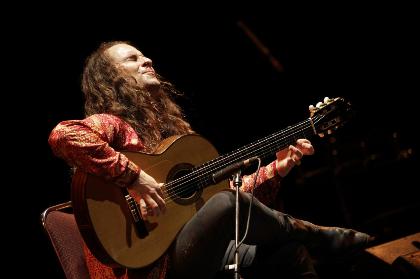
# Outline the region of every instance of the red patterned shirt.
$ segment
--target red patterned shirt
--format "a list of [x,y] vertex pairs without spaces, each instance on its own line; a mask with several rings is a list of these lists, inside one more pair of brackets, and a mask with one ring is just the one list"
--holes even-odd
[[[89,173],[103,177],[122,187],[129,186],[138,177],[141,167],[132,162],[118,150],[131,151],[144,151],[145,147],[134,129],[126,122],[119,117],[108,114],[96,114],[81,120],[70,120],[59,123],[50,134],[49,143],[54,153],[65,160],[70,165],[81,169]],[[85,251],[88,268],[92,278],[165,278],[168,264],[168,256],[164,255],[153,264],[148,267],[134,270],[118,269],[112,269],[100,263],[85,245]],[[275,160],[268,165],[260,168],[255,190],[255,196],[262,202],[268,205],[273,202],[279,188],[280,178],[277,174]],[[252,184],[256,173],[243,177],[242,191],[248,192],[252,191]]]

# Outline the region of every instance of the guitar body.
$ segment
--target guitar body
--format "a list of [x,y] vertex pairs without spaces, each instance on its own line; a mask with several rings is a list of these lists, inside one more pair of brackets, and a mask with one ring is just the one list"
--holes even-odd
[[[228,182],[224,181],[208,187],[193,189],[187,192],[178,193],[176,187],[172,189],[164,188],[167,211],[159,216],[147,217],[144,220],[148,233],[146,237],[140,237],[133,222],[133,218],[129,210],[123,189],[99,177],[77,170],[74,176],[72,184],[72,199],[75,217],[80,231],[86,243],[94,255],[102,262],[111,266],[121,266],[129,268],[139,268],[149,265],[163,255],[185,223],[190,220],[208,199],[221,190],[228,188]],[[218,157],[216,149],[205,139],[197,135],[186,135],[166,139],[160,146],[155,155],[133,152],[123,152],[126,156],[159,182],[166,183],[180,176],[187,174],[190,169]]]

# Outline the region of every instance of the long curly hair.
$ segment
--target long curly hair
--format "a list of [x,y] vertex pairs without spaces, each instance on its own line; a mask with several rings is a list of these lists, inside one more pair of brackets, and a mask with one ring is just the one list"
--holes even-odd
[[145,144],[147,151],[153,152],[159,143],[165,138],[169,136],[191,133],[193,132],[189,124],[185,120],[180,107],[172,100],[171,95],[180,95],[181,93],[169,82],[165,80],[159,75],[157,75],[161,85],[158,92],[151,94],[146,90],[138,86],[133,77],[128,76],[114,66],[110,58],[106,53],[107,49],[117,44],[133,44],[123,41],[104,42],[86,60],[82,80],[82,88],[85,98],[85,116],[100,113],[106,113],[115,115],[121,117],[133,127]]

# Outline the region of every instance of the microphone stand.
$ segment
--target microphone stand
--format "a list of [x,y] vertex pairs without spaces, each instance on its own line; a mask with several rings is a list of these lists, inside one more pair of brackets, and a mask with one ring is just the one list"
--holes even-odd
[[[260,166],[261,161],[260,158],[254,156],[246,160],[241,161],[231,165],[223,169],[218,171],[212,175],[212,180],[215,184],[226,178],[233,173],[231,177],[233,181],[233,184],[236,189],[235,214],[235,247],[234,264],[229,264],[225,266],[225,270],[230,270],[234,269],[234,279],[240,279],[239,270],[239,249],[238,251],[239,240],[239,191],[242,181],[241,168],[249,165],[253,162],[258,160],[259,164],[258,171]],[[258,174],[254,178],[254,184],[255,184]],[[247,221],[247,231],[249,223]],[[250,204],[249,211],[251,208]]]
[[233,185],[235,186],[236,190],[235,212],[235,245],[234,266],[234,278],[236,279],[240,279],[239,270],[239,252],[238,248],[239,240],[239,189],[242,184],[242,181],[241,170],[238,170],[233,176]]

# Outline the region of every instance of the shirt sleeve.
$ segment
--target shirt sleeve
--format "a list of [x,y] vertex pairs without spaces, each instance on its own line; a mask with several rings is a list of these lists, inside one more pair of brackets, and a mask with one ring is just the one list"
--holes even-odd
[[[281,178],[277,173],[276,166],[276,161],[274,161],[269,164],[260,168],[255,186],[254,194],[257,199],[268,206],[274,203],[277,194],[280,188],[280,184]],[[242,185],[240,188],[241,191],[248,192],[252,192],[253,184],[256,174],[256,172],[250,175],[244,175],[242,181]],[[234,188],[231,182],[231,188]]]
[[48,140],[54,154],[62,158],[69,164],[89,173],[103,177],[122,187],[130,185],[137,178],[140,171],[139,167],[131,161],[123,154],[114,149],[111,145],[113,142],[117,142],[117,138],[122,136],[129,125],[117,117],[105,114],[96,114],[82,120],[74,120],[64,121],[58,124],[52,131]]

